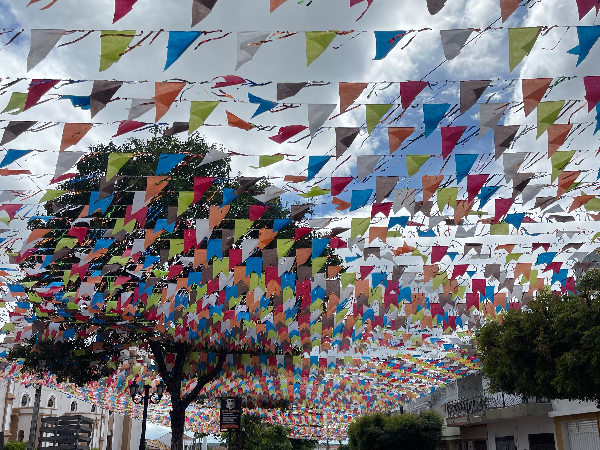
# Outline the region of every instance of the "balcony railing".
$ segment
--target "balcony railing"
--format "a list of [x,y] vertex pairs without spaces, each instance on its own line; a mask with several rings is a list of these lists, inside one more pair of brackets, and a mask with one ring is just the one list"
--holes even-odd
[[550,403],[550,399],[539,397],[525,397],[517,395],[512,395],[501,393],[493,393],[483,392],[482,394],[467,398],[463,398],[446,403],[446,412],[448,418],[460,417],[483,412],[488,410],[502,408],[510,407],[527,403]]

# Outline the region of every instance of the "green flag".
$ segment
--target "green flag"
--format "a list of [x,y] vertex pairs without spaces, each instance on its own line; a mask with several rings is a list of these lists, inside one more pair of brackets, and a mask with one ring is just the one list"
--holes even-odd
[[100,66],[99,71],[101,72],[106,70],[119,60],[126,50],[134,37],[136,33],[135,30],[120,31],[112,30],[103,30],[101,34]]
[[318,186],[313,186],[309,192],[302,194],[298,194],[302,197],[306,198],[310,198],[314,197],[328,194],[330,191],[330,189],[325,189],[321,188]]
[[2,113],[9,113],[13,115],[18,114],[24,110],[26,101],[28,95],[27,93],[13,92],[9,101]]
[[234,240],[237,241],[238,239],[246,234],[252,225],[252,221],[248,219],[235,219],[234,232]]
[[192,101],[190,109],[189,130],[189,134],[191,134],[197,129],[204,124],[205,121],[219,104],[219,101]]
[[347,272],[341,274],[341,279],[342,289],[344,289],[344,291],[349,284],[354,285],[356,280],[356,273],[354,272]]
[[170,245],[168,259],[170,259],[177,255],[182,254],[184,250],[184,240],[182,239],[171,239],[170,241]]
[[281,258],[288,254],[294,244],[294,239],[277,239],[277,254],[278,258]]
[[108,163],[106,177],[106,181],[110,181],[119,171],[124,165],[128,161],[133,157],[134,153],[110,153],[108,160]]
[[367,104],[366,107],[366,119],[367,129],[370,136],[373,130],[381,120],[387,112],[391,109],[392,105],[390,104]]
[[536,41],[541,28],[539,27],[533,27],[529,28],[509,28],[508,32],[509,48],[509,62],[510,72],[512,72],[517,65],[522,61],[524,57],[530,53]]
[[194,197],[194,191],[180,191],[179,194],[178,200],[177,217],[181,216],[184,212],[188,210],[189,206],[192,204]]
[[324,257],[320,257],[312,259],[312,274],[313,276],[319,272],[327,260],[328,259],[325,255]]
[[354,239],[355,237],[363,235],[368,229],[370,225],[370,218],[353,218],[351,222],[351,234],[350,239]]
[[501,222],[499,223],[490,225],[490,235],[508,235],[509,233],[509,224],[506,222]]
[[571,151],[558,151],[553,154],[551,158],[552,167],[551,182],[554,182],[560,175],[564,170],[576,152],[573,150]]
[[438,189],[437,194],[437,202],[439,210],[443,211],[446,205],[450,206],[455,209],[457,205],[458,187],[453,187],[449,188]]
[[284,160],[284,155],[280,154],[275,154],[277,155],[263,155],[259,156],[259,165],[257,166],[249,166],[256,169],[266,167],[281,161]]
[[50,201],[54,200],[62,195],[68,191],[60,190],[56,190],[48,189],[44,195],[40,200],[39,203],[45,202],[46,201]]
[[408,175],[411,176],[415,175],[423,165],[427,162],[430,157],[429,155],[407,155],[406,160]]
[[564,99],[559,101],[539,102],[537,109],[537,134],[536,139],[540,137],[550,126],[554,124],[557,119],[559,114],[565,103]]
[[310,66],[328,47],[337,35],[337,31],[314,31],[312,32],[305,32],[307,65]]

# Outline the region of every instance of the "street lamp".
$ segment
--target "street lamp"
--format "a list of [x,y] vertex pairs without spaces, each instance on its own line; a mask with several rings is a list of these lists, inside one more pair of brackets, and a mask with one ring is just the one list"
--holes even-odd
[[156,404],[160,402],[165,390],[165,386],[162,379],[156,388],[156,392],[157,400],[150,398],[150,385],[146,384],[143,387],[144,393],[136,400],[138,394],[141,394],[138,384],[134,383],[130,384],[129,388],[132,401],[136,404],[141,404],[143,401],[143,414],[142,427],[139,450],[145,450],[145,445],[146,425],[148,409],[148,403]]

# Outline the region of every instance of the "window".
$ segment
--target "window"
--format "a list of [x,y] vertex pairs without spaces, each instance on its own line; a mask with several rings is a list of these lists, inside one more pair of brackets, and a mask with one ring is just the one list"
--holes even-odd
[[18,433],[18,440],[19,442],[23,442],[24,440],[25,435],[24,430],[19,430]]
[[73,401],[70,406],[70,411],[73,412],[77,411],[77,402],[75,401]]
[[52,396],[48,398],[47,405],[48,408],[54,408],[55,406],[55,398],[56,397]]
[[529,444],[530,450],[556,450],[554,437],[554,433],[543,433],[539,434],[528,434]]
[[21,407],[25,407],[29,406],[29,400],[30,398],[28,393],[26,393],[21,397],[21,401],[20,403]]
[[91,411],[92,413],[96,412],[96,405],[92,405],[91,407]]

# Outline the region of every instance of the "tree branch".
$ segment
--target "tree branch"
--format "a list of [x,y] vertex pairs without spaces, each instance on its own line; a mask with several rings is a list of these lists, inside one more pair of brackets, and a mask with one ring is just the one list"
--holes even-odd
[[165,361],[163,353],[159,343],[156,341],[149,339],[148,342],[154,356],[155,361],[158,367],[160,375],[168,389],[169,393],[173,396],[175,391],[175,386],[173,386],[173,379],[170,375],[165,363]]
[[220,352],[219,355],[218,360],[214,368],[209,372],[199,377],[196,385],[192,391],[181,400],[186,404],[186,406],[198,398],[200,392],[203,387],[207,384],[213,380],[221,373],[226,360],[227,354],[226,352]]

